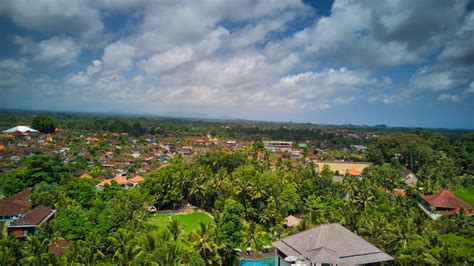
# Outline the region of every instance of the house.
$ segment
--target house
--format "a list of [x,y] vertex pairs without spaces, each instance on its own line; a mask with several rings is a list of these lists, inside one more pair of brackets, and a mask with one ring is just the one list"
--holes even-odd
[[144,181],[144,178],[141,176],[138,175],[130,179],[128,179],[129,183],[133,186],[131,187],[134,187],[140,183]]
[[38,234],[38,227],[47,221],[53,216],[56,211],[48,207],[40,205],[33,209],[28,212],[18,220],[9,224],[8,231],[12,233],[16,238],[23,238],[31,235]]
[[299,151],[295,151],[297,150],[293,151],[290,153],[290,159],[299,159],[301,156],[301,152]]
[[178,148],[177,152],[182,155],[185,156],[191,155],[192,153],[192,148],[189,146],[184,146],[180,148]]
[[275,248],[275,265],[292,265],[296,263],[300,265],[335,265],[344,264],[351,265],[376,263],[380,262],[393,260],[393,257],[385,253],[365,240],[339,224],[336,223],[332,224],[323,224],[308,230],[290,236],[272,243]]
[[441,216],[447,216],[459,213],[461,209],[463,210],[466,215],[471,216],[473,215],[471,206],[455,196],[449,189],[443,189],[442,191],[436,194],[422,196],[424,202],[419,205],[425,213],[426,213],[434,220],[438,219]]
[[415,187],[417,183],[417,179],[418,180],[415,174],[411,171],[407,169],[405,169],[403,173],[404,177],[404,179],[403,180],[405,184],[411,187]]
[[308,147],[308,144],[306,143],[298,143],[298,148],[299,148],[303,149]]
[[85,172],[78,178],[83,179],[92,180],[93,178],[91,175],[86,172]]
[[56,241],[50,245],[48,247],[48,251],[57,257],[58,257],[64,254],[67,249],[71,246],[72,242],[70,241],[61,239]]
[[265,148],[268,150],[273,152],[278,151],[282,151],[282,152],[286,151],[290,151],[292,150],[293,142],[281,141],[264,141],[263,143]]
[[295,227],[299,225],[302,219],[299,218],[292,215],[290,215],[284,219],[285,226],[288,227]]
[[13,133],[17,134],[26,133],[38,133],[40,132],[27,126],[17,126],[3,131],[3,133]]
[[348,172],[345,172],[349,175],[358,177],[362,175],[361,171],[360,171],[357,169],[353,167],[354,168],[352,168],[346,171]]
[[363,151],[369,149],[365,146],[361,145],[354,145],[354,144],[350,146],[352,150],[353,149],[357,151]]
[[0,202],[0,220],[6,223],[7,225],[15,221],[20,219],[29,209],[30,202],[29,200],[29,196],[31,193],[31,189],[27,189],[15,194]]

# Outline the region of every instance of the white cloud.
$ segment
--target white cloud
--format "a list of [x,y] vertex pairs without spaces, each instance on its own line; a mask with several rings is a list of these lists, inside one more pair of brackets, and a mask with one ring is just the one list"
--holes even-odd
[[112,73],[125,72],[131,69],[134,64],[133,60],[136,52],[136,48],[132,46],[121,41],[118,41],[108,45],[104,50],[103,54],[102,59],[104,66],[105,71]]
[[462,101],[464,99],[461,96],[457,95],[445,94],[441,94],[438,98],[439,101],[448,102],[450,102],[454,103]]
[[41,32],[73,34],[85,38],[95,37],[103,28],[103,24],[100,17],[100,13],[82,1],[78,0],[44,0],[38,1],[16,0],[5,0],[0,2],[0,15],[9,18],[18,25],[27,29]]
[[46,64],[56,67],[63,67],[75,63],[81,52],[81,47],[72,37],[58,37],[56,36],[36,43],[27,38],[19,36],[15,36],[12,41],[19,45],[21,53],[30,55],[35,62]]
[[450,67],[438,66],[426,66],[421,68],[416,72],[412,76],[410,80],[410,84],[412,92],[440,91],[444,91],[453,89],[464,84],[467,84],[472,77],[471,75],[472,71],[472,67]]
[[159,74],[171,71],[175,69],[183,64],[192,60],[193,58],[193,50],[189,48],[181,48],[177,47],[160,54],[157,54],[148,59],[141,62],[140,65],[144,71],[148,74]]
[[9,59],[0,59],[0,88],[18,89],[18,88],[25,80],[24,74],[30,70],[28,66],[28,62],[24,59]]

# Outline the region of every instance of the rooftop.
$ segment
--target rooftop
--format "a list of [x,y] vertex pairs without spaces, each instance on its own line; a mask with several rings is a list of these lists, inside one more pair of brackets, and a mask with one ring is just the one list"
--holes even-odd
[[391,256],[385,253],[365,240],[339,224],[336,223],[332,224],[324,224],[302,232],[272,243],[275,248],[282,252],[287,256],[293,256],[302,258],[306,261],[313,263],[350,264],[363,264],[394,260]]

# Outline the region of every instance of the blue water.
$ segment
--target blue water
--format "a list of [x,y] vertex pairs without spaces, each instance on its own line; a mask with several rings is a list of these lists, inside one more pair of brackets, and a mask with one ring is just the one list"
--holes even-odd
[[240,266],[265,266],[274,265],[274,258],[267,258],[269,259],[259,260],[240,260]]

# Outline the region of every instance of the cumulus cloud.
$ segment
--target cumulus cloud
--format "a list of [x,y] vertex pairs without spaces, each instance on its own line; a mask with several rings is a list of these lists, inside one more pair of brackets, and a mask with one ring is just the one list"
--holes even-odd
[[56,36],[36,43],[27,38],[19,36],[15,36],[12,41],[19,45],[21,53],[30,55],[35,62],[44,63],[57,67],[63,67],[75,63],[76,59],[80,55],[81,49],[80,45],[71,37],[58,37]]
[[22,82],[23,83],[25,79],[24,75],[29,69],[26,59],[18,59],[20,60],[10,58],[8,59],[4,59],[0,60],[0,88],[14,89],[18,89]]
[[33,1],[19,0],[6,0],[0,2],[0,16],[6,17],[20,26],[32,31],[55,33],[67,33],[86,38],[94,37],[98,33],[102,31],[103,27],[99,12],[83,2],[79,0],[62,0],[58,1],[52,0]]
[[444,91],[453,89],[469,82],[472,78],[472,74],[473,68],[471,67],[430,66],[426,66],[421,68],[416,72],[412,76],[410,80],[410,84],[414,92],[437,91]]
[[136,52],[136,48],[132,46],[121,41],[117,41],[108,45],[105,49],[102,58],[103,63],[104,61],[104,69],[107,71],[112,73],[125,72],[131,69],[134,64],[133,60]]
[[459,62],[465,64],[473,64],[474,62],[474,12],[471,12],[465,16],[464,22],[460,29],[457,32],[455,37],[450,41],[446,45],[444,49],[439,56],[439,60],[446,62]]

